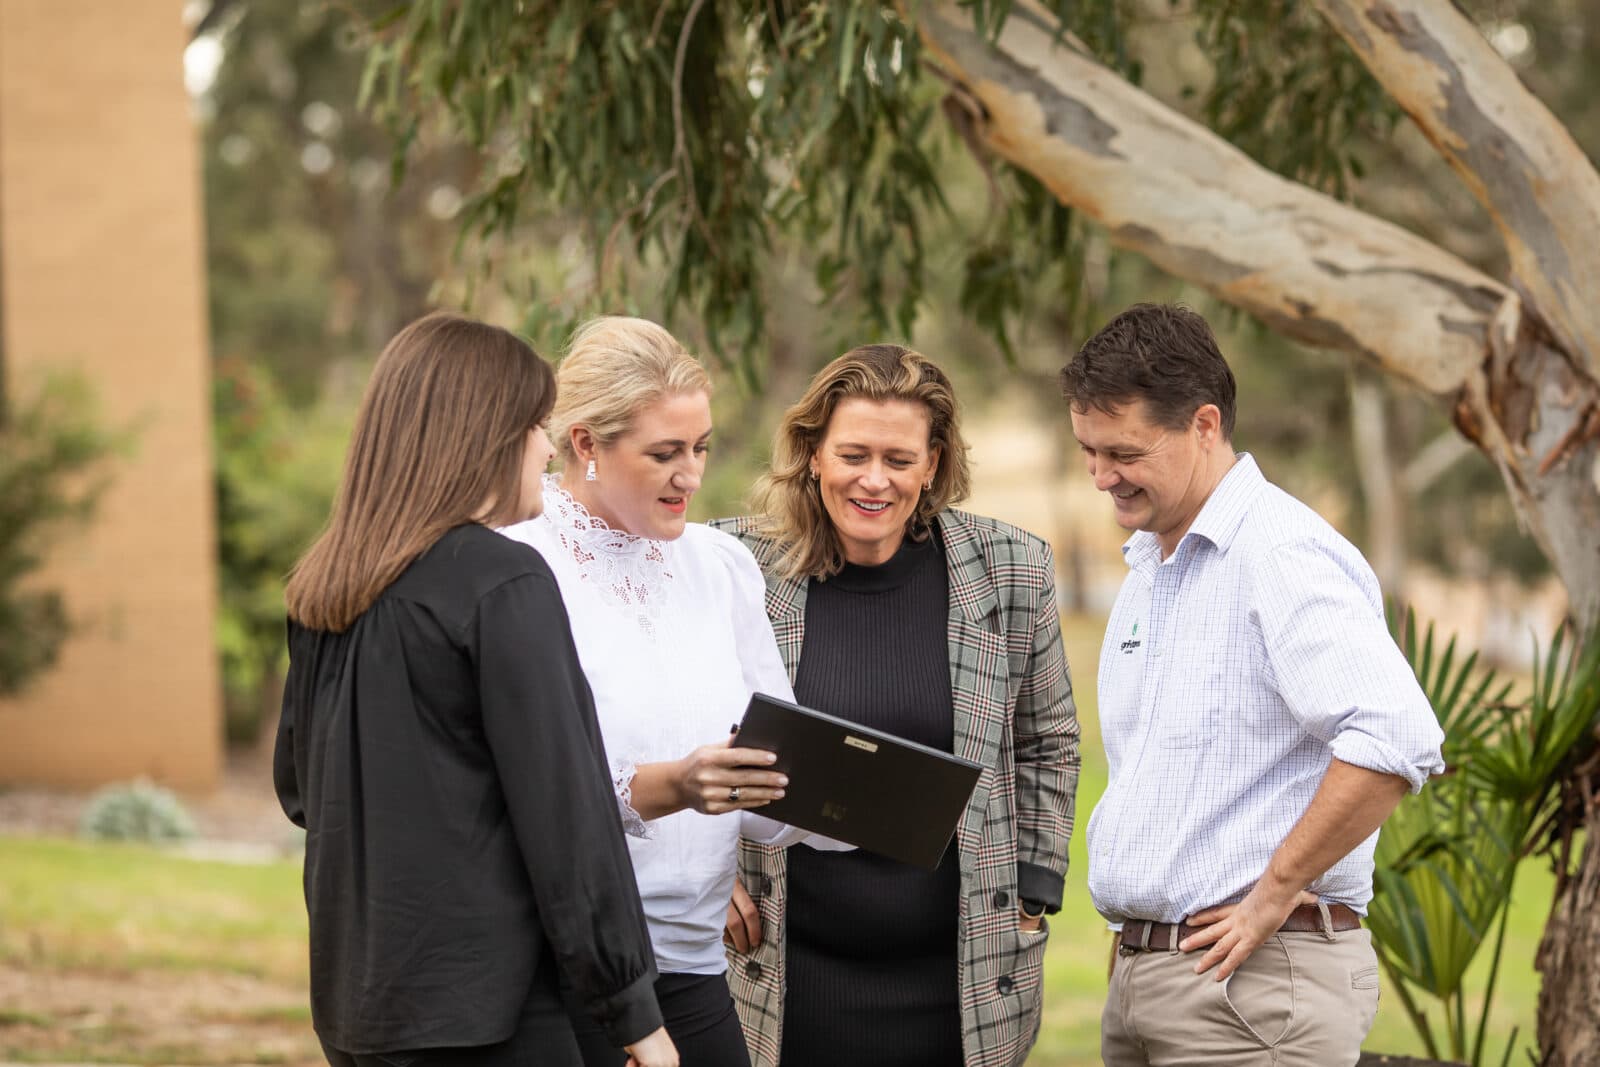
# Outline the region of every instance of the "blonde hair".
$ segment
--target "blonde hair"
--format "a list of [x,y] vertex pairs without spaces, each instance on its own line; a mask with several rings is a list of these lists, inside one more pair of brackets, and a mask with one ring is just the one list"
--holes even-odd
[[914,350],[891,343],[856,347],[831,362],[815,376],[803,397],[785,412],[776,431],[771,468],[758,482],[755,493],[762,532],[778,541],[781,551],[775,567],[781,578],[827,578],[838,572],[845,562],[843,546],[823,504],[819,487],[810,475],[810,465],[840,402],[854,397],[880,402],[900,400],[922,405],[930,416],[930,446],[941,450],[931,489],[923,492],[907,528],[914,537],[927,530],[936,514],[964,500],[971,489],[968,447],[960,434],[958,405],[949,379],[931,360]]
[[627,432],[640,409],[663,397],[712,390],[712,381],[703,366],[663,327],[645,319],[606,315],[586,322],[574,335],[557,369],[558,395],[550,421],[550,438],[564,464],[576,462],[570,431],[578,425],[588,429],[598,446],[607,446]]
[[290,573],[285,594],[289,617],[309,628],[337,632],[347,629],[402,572],[451,528],[481,519],[492,526],[516,520],[528,434],[550,413],[555,391],[554,372],[525,341],[505,330],[442,311],[412,322],[389,342],[375,364],[356,417],[342,479],[327,527]]

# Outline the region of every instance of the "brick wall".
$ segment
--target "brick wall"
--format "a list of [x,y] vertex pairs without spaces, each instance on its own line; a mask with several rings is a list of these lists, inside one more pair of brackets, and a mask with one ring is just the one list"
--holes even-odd
[[65,648],[60,664],[21,699],[0,702],[0,783],[87,785],[145,775],[186,790],[204,790],[216,784],[222,757],[219,681],[213,639],[215,577],[201,194],[196,129],[182,82],[182,55],[187,39],[177,0],[0,0],[0,320],[7,387],[25,386],[49,366],[79,368],[93,383],[108,422],[137,427],[136,453],[121,462],[94,527],[59,544],[45,577],[68,594],[69,609],[86,629]]

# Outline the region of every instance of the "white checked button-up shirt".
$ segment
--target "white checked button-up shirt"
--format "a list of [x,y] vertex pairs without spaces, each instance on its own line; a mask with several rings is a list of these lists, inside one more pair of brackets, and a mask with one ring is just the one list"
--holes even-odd
[[[1387,629],[1377,579],[1359,552],[1313,511],[1266,480],[1249,454],[1240,454],[1171,556],[1163,561],[1155,535],[1137,531],[1122,548],[1130,569],[1108,623],[1098,673],[1099,707],[1110,781],[1088,824],[1089,886],[1095,906],[1114,925],[1133,917],[1173,923],[1208,907],[1240,900],[1263,873],[1269,859],[1307,808],[1332,758],[1406,779],[1414,792],[1443,767],[1441,730],[1424,694]],[[1363,913],[1371,896],[1375,833],[1310,885],[1311,891]]]

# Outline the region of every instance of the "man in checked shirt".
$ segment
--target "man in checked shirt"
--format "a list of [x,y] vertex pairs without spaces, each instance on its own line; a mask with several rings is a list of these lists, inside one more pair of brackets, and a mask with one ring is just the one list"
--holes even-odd
[[1358,551],[1307,507],[1266,480],[1249,454],[1234,452],[1235,381],[1205,320],[1187,308],[1136,304],[1087,341],[1061,374],[1073,427],[1096,487],[1110,494],[1118,523],[1132,534],[1122,548],[1129,571],[1109,621],[1099,664],[1098,699],[1110,782],[1088,825],[1089,885],[1095,906],[1120,933],[1102,1025],[1102,1056],[1108,1066],[1203,1064],[1353,1065],[1378,1007],[1378,963],[1360,920],[1372,895],[1372,859],[1379,827],[1404,794],[1443,769],[1437,718],[1386,628],[1378,582]]

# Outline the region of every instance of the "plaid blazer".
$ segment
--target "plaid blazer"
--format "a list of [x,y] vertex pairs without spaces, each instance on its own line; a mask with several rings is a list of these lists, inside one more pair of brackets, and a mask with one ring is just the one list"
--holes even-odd
[[[1009,1067],[1023,1063],[1038,1034],[1041,1013],[1043,957],[1048,933],[1019,930],[1018,897],[1044,902],[1052,913],[1060,906],[1079,769],[1079,732],[1061,637],[1051,550],[1042,539],[995,520],[950,510],[935,517],[946,548],[949,583],[948,640],[953,699],[955,753],[985,767],[957,829],[961,885],[958,958],[964,1056],[967,1067]],[[785,980],[786,853],[783,849],[743,842],[739,876],[761,911],[764,941],[750,956],[729,949],[729,977],[754,1067],[777,1067],[781,1047]],[[803,645],[807,580],[782,580],[768,574],[766,605],[783,659],[793,679]],[[742,539],[767,572],[777,557],[777,545],[754,532],[754,519],[742,518],[714,524]]]

